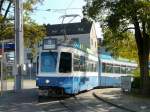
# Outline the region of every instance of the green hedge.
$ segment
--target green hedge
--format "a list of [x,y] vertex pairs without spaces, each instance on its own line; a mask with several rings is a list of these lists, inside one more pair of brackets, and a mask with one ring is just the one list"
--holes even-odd
[[133,89],[139,89],[140,87],[140,77],[134,77],[134,79],[131,86]]

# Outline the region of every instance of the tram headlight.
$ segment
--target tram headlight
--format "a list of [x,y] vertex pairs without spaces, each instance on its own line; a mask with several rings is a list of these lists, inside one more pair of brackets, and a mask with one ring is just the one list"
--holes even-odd
[[45,80],[45,83],[49,84],[47,83],[51,82],[49,80]]

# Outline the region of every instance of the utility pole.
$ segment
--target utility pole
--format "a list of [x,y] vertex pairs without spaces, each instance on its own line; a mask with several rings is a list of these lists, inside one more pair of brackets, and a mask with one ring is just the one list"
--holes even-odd
[[4,85],[3,87],[4,81],[3,75],[4,77],[3,70],[3,63],[4,53],[3,55],[4,51],[4,42],[2,42],[2,51],[0,52],[2,52],[1,56],[2,54],[1,61],[1,96],[3,93],[4,87],[3,89]]
[[14,0],[15,4],[15,66],[16,70],[15,79],[15,91],[20,91],[22,88],[22,69],[24,62],[24,47],[23,32],[23,0]]

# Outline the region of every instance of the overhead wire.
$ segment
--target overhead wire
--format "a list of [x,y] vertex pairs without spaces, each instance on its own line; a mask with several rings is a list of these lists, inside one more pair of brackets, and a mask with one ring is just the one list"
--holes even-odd
[[82,8],[68,8],[73,4],[74,0],[71,0],[71,1],[67,6],[66,8],[58,9],[54,9],[48,8],[50,9],[43,9],[45,10],[41,9],[33,9],[32,15],[34,12],[35,11],[41,11],[55,13],[60,13],[64,15],[67,15],[67,11],[74,10],[82,10]]
[[81,10],[81,8],[68,8],[64,9],[43,9],[45,10],[41,9],[33,9],[33,11],[43,11],[52,12],[50,11],[55,12],[59,11],[72,10]]
[[72,0],[68,5],[66,9],[70,7],[74,1],[75,0]]
[[[74,0],[71,0],[71,1],[66,8],[67,9],[71,6]],[[65,14],[67,14],[67,10],[65,10]]]

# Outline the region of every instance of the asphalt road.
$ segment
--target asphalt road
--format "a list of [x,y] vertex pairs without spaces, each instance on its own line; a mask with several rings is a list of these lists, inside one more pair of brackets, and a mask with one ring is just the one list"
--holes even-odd
[[93,96],[93,92],[100,91],[97,89],[82,93],[79,94],[74,97],[64,98],[43,98],[39,103],[38,98],[37,89],[35,88],[31,89],[25,89],[21,92],[17,93],[15,93],[11,91],[6,92],[3,96],[0,97],[0,112],[128,112],[110,105],[102,101],[101,101]]
[[[8,90],[1,96],[0,97],[0,112],[150,112],[150,104],[149,99],[145,98],[146,99],[133,97],[132,96],[124,94],[118,88],[100,89],[96,89],[81,93],[73,97],[63,98],[51,98],[45,97],[47,98],[42,98],[40,102],[39,103],[38,96],[38,91],[34,80],[25,80],[23,85],[23,89],[21,92],[15,93],[17,92],[12,91],[14,82],[8,82],[7,84],[7,88]],[[119,106],[119,108],[116,106],[106,102],[107,101],[111,102]],[[103,97],[106,101],[101,100]],[[96,93],[98,97],[95,96]]]

